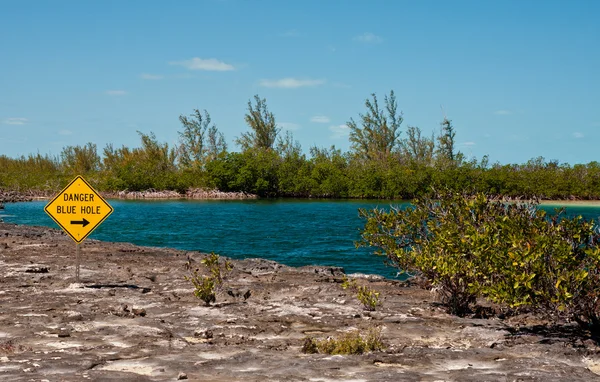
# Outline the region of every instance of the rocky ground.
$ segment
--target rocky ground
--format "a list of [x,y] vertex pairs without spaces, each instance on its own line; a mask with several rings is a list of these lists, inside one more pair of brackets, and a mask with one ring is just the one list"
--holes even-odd
[[[537,317],[525,315],[501,319],[458,318],[448,315],[436,304],[430,292],[401,282],[363,276],[358,282],[381,292],[382,304],[375,312],[365,311],[352,292],[341,287],[343,274],[340,268],[315,267],[291,268],[272,262],[258,259],[234,261],[234,269],[215,305],[208,307],[194,297],[191,285],[183,276],[200,265],[203,254],[88,240],[82,245],[81,282],[75,284],[75,244],[63,234],[51,229],[0,224],[0,381],[169,381],[179,380],[222,381],[572,381],[600,380],[600,351],[592,340],[578,334],[570,327],[550,327]],[[362,355],[303,354],[301,348],[307,336],[322,339],[357,329],[364,333],[374,327],[380,327],[386,350]]]

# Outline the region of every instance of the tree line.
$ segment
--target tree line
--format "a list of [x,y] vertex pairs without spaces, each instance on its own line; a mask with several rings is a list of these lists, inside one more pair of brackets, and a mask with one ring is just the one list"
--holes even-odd
[[428,135],[416,126],[403,127],[403,115],[398,106],[394,92],[390,90],[381,103],[375,93],[365,100],[365,111],[348,120],[350,151],[344,152],[335,147],[310,147],[307,154],[290,131],[283,132],[265,99],[256,95],[248,101],[245,119],[249,129],[234,140],[240,151],[230,151],[225,138],[206,110],[194,110],[192,115],[180,115],[179,143],[175,145],[159,142],[154,133],[138,132],[141,146],[133,148],[108,144],[100,152],[94,143],[64,147],[59,156],[32,154],[15,158],[0,155],[0,188],[21,191],[57,192],[75,175],[83,175],[102,191],[186,190],[190,188],[211,188],[223,191],[247,192],[265,197],[384,198],[412,199],[436,189],[457,190],[515,197],[538,197],[552,199],[600,199],[600,163],[594,161],[587,164],[562,164],[539,157],[522,164],[490,164],[486,155],[480,160],[467,158],[456,148],[456,131],[451,120],[444,117],[439,128]]

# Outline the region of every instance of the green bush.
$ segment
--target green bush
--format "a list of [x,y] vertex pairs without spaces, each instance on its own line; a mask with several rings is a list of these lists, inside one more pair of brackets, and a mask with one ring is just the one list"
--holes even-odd
[[428,199],[414,200],[414,206],[403,210],[392,208],[389,213],[382,210],[365,211],[361,210],[360,214],[368,219],[362,235],[363,239],[362,244],[380,247],[378,254],[386,255],[390,263],[404,272],[422,275],[431,281],[438,292],[442,303],[446,305],[451,313],[460,315],[469,311],[469,306],[480,292],[477,281],[484,278],[479,268],[473,266],[478,253],[470,250],[468,244],[461,239],[470,211],[469,200],[456,197],[438,200]]
[[379,299],[380,293],[374,290],[367,286],[358,285],[355,279],[351,280],[345,277],[342,283],[342,289],[349,289],[355,292],[358,300],[362,303],[364,308],[369,311],[374,311],[376,307],[380,304]]
[[344,355],[353,355],[362,354],[366,352],[379,351],[383,350],[384,346],[381,337],[381,328],[371,328],[363,338],[358,330],[352,331],[344,334],[339,338],[329,338],[321,340],[317,340],[311,337],[305,337],[302,352],[308,354],[312,354],[321,353],[335,355],[341,354]]
[[554,318],[566,317],[596,332],[600,327],[600,304],[597,300],[600,283],[600,250],[597,245],[600,235],[593,221],[585,221],[580,217],[566,218],[562,209],[549,216],[539,208],[536,201],[509,203],[480,194],[471,196],[455,193],[445,193],[432,198],[417,199],[405,211],[394,207],[388,212],[383,210],[361,211],[360,215],[367,219],[360,245],[369,245],[379,248],[376,253],[387,257],[389,263],[410,274],[423,276],[429,280],[450,312],[459,315],[467,313],[477,297],[484,296],[497,303],[503,303],[515,308],[527,306]]
[[221,264],[219,255],[212,253],[200,262],[207,268],[210,275],[208,276],[200,274],[199,269],[192,271],[190,275],[184,277],[186,281],[188,281],[192,283],[194,287],[194,295],[201,300],[208,306],[216,301],[216,294],[220,290],[227,275],[233,268],[232,262],[225,261]]

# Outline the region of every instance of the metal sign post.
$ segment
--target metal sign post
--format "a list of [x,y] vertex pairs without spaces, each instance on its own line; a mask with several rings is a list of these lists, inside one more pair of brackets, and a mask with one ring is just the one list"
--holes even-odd
[[79,243],[77,243],[76,246],[76,283],[79,283],[80,281],[80,264],[81,248]]

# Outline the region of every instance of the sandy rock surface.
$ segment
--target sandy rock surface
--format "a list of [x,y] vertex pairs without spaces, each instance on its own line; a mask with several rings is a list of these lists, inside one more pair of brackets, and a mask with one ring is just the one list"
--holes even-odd
[[[184,279],[191,269],[199,268],[203,255],[198,253],[87,240],[82,246],[81,281],[75,284],[75,244],[63,234],[51,229],[0,224],[0,381],[15,381],[304,381],[600,381],[600,353],[594,341],[572,334],[569,328],[551,328],[535,317],[477,319],[452,317],[436,305],[430,292],[399,282],[373,277],[361,277],[358,282],[381,292],[382,304],[375,312],[365,311],[352,292],[341,288],[343,272],[340,268],[316,267],[292,268],[258,258],[234,262],[234,269],[215,305],[208,307],[194,297],[191,284]],[[301,348],[306,336],[322,339],[356,329],[364,332],[373,327],[380,327],[386,351],[348,356],[301,353]]]

